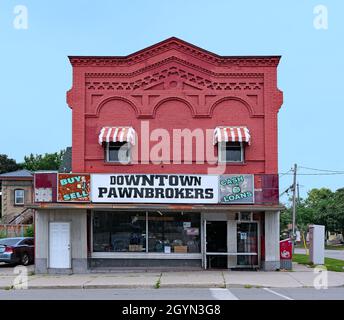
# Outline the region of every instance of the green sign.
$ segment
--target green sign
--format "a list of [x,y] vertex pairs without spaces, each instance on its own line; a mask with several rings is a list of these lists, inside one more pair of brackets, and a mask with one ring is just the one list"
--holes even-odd
[[241,175],[236,175],[232,174],[230,175],[221,175],[219,178],[219,202],[226,204],[250,204],[254,203],[254,176],[245,174]]

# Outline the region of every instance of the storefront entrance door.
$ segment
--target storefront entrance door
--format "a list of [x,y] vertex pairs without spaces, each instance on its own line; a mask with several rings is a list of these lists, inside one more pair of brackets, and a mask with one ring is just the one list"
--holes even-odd
[[70,245],[70,223],[66,222],[51,222],[49,225],[49,268],[71,268]]
[[[206,228],[206,243],[207,241],[206,247],[207,253],[227,253],[227,221],[207,221]],[[209,268],[227,268],[227,255],[217,255],[207,255],[207,264]]]
[[253,222],[252,223],[248,222],[241,222],[243,223],[238,223],[237,228],[237,252],[243,254],[248,254],[246,255],[239,255],[237,258],[237,266],[254,266],[258,265],[258,224]]

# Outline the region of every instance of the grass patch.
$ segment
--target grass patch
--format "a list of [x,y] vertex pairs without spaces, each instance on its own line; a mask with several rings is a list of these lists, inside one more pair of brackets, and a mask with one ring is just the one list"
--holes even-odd
[[245,287],[244,288],[248,289],[252,288],[252,285],[247,284],[243,286]]
[[[325,249],[328,250],[344,250],[344,245],[325,245]],[[296,246],[295,244],[295,248],[300,249],[305,249],[304,245],[297,244]],[[309,250],[309,246],[307,246],[308,251]]]
[[[344,260],[340,260],[331,258],[326,258],[325,256],[325,267],[326,267],[328,271],[343,272],[344,272]],[[293,257],[293,262],[296,262],[300,264],[307,265],[314,267],[314,265],[313,264],[309,262],[309,256],[305,254],[294,254]]]
[[161,285],[161,278],[162,274],[160,274],[159,278],[155,284],[154,288],[155,286],[155,289],[159,289]]
[[344,250],[344,245],[327,245],[326,244],[325,249],[330,250]]

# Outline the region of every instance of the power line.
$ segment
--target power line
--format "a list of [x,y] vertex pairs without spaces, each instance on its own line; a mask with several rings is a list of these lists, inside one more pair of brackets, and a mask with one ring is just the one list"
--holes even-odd
[[[315,176],[332,175],[344,175],[344,172],[335,172],[331,173],[298,173],[298,175],[309,176]],[[285,173],[285,175],[293,175],[293,173]]]
[[278,173],[279,177],[284,177],[282,176],[286,175],[294,169],[291,169],[286,172],[284,173]]
[[339,173],[344,173],[344,171],[340,170],[336,170],[322,169],[313,168],[307,167],[299,166],[299,168],[307,169],[308,170],[319,171],[324,172]]
[[[308,170],[318,171],[320,173],[299,173],[298,171],[298,175],[302,175],[306,176],[308,175],[312,176],[321,175],[343,175],[344,173],[344,171],[338,170],[334,170],[324,169],[314,168],[302,166],[298,166],[298,168],[300,168]],[[293,173],[289,173],[294,170],[292,169],[291,169],[286,172],[277,174],[281,177],[287,175],[293,175]]]

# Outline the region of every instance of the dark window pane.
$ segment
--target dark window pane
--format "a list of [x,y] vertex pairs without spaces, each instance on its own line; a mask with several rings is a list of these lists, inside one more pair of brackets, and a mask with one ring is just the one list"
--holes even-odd
[[230,143],[226,143],[225,154],[225,158],[227,162],[238,162],[242,161],[241,153],[242,155],[241,148],[241,144],[237,142],[228,142]]
[[200,214],[196,213],[172,213],[162,212],[162,214],[154,212],[150,212],[148,215],[148,234],[149,252],[180,253],[200,253]]
[[[257,223],[237,223],[237,253],[258,253],[258,242]],[[250,256],[237,256],[237,265],[258,265],[258,255],[252,255]]]
[[144,252],[146,247],[146,213],[126,212],[116,212],[96,211],[93,216],[93,252]]
[[19,190],[15,190],[15,204],[24,204],[24,190],[20,190],[22,189]]
[[33,245],[33,240],[27,239],[23,239],[25,240],[21,241],[20,245]]
[[115,162],[127,162],[130,158],[130,147],[129,143],[125,142],[117,142],[113,143],[109,143],[108,152],[108,161]]

